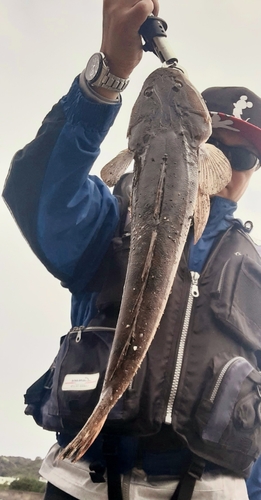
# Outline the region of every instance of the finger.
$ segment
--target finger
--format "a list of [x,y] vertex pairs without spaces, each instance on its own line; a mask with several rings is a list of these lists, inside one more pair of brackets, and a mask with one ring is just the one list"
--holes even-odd
[[154,6],[153,12],[154,16],[158,16],[159,12],[159,1],[157,0],[153,0]]
[[149,15],[153,14],[154,4],[152,0],[140,0],[130,9],[129,13],[129,17],[132,28],[138,31],[140,27],[145,21]]

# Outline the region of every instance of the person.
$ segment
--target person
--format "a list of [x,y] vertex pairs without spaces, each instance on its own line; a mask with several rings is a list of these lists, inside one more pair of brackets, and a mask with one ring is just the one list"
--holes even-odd
[[[46,117],[35,139],[15,155],[4,189],[4,197],[29,244],[46,268],[68,288],[72,294],[71,311],[72,327],[110,320],[108,308],[97,307],[100,291],[91,286],[122,219],[117,187],[113,194],[99,177],[90,175],[90,170],[99,154],[101,144],[121,108],[121,94],[116,88],[124,89],[132,72],[140,62],[143,54],[139,29],[149,14],[158,15],[159,7],[158,0],[103,0],[103,34],[100,52],[93,58],[85,70],[74,81],[68,93],[57,103]],[[172,292],[175,309],[169,335],[177,342],[185,312],[185,298],[189,292],[189,270],[198,273],[199,302],[190,322],[190,344],[197,340],[188,364],[193,379],[197,379],[199,361],[202,365],[210,345],[209,336],[216,334],[218,354],[214,364],[219,362],[219,353],[227,348],[237,360],[243,358],[257,368],[256,352],[261,343],[249,326],[246,334],[237,326],[233,331],[210,311],[209,300],[212,281],[221,274],[230,256],[249,255],[252,265],[260,266],[260,259],[248,234],[248,228],[233,217],[238,202],[244,193],[254,172],[259,169],[261,154],[261,99],[248,89],[239,87],[215,87],[206,90],[203,95],[213,120],[213,131],[209,141],[224,152],[232,165],[232,178],[226,187],[211,200],[211,210],[207,226],[199,242],[194,246],[191,238],[192,226],[178,276]],[[111,497],[127,500],[157,499],[171,499],[180,484],[179,478],[185,474],[191,462],[192,452],[168,423],[162,423],[160,430],[148,437],[140,437],[125,435],[116,436],[121,491]],[[48,481],[44,500],[106,500],[108,495],[104,472],[100,470],[100,482],[92,474],[90,463],[94,461],[104,465],[99,438],[80,461],[73,463],[68,460],[56,461],[60,449],[68,444],[67,432],[57,432],[57,441],[44,459],[40,473]],[[219,465],[222,457],[218,460],[207,460],[203,473],[191,492],[178,498],[243,500],[248,498],[244,476]],[[240,305],[245,302],[259,320],[254,306],[260,302],[255,293],[258,288],[253,278],[252,285],[240,292],[243,296],[238,298]],[[96,64],[112,74],[106,87],[95,75]],[[182,374],[181,383],[186,396],[185,405],[189,412],[189,393]],[[237,411],[238,420],[248,428],[243,409]],[[175,364],[175,348],[167,358],[171,363],[171,374]],[[125,186],[125,195],[130,188],[131,174],[127,174]],[[164,384],[169,378],[169,373],[159,374]],[[161,356],[164,343],[155,345]],[[159,396],[166,402],[166,391]],[[205,372],[203,384],[208,380]],[[203,350],[204,357],[197,358]],[[240,269],[243,277],[248,274]],[[114,459],[113,453],[110,457],[111,464]],[[246,314],[245,323],[250,320]]]

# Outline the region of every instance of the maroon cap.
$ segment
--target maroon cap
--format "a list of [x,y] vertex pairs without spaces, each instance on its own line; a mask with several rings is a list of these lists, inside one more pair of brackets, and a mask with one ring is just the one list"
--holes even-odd
[[242,134],[241,135],[245,138],[256,148],[259,153],[259,159],[261,159],[261,98],[245,87],[211,87],[202,92],[202,95],[212,118],[212,128],[216,129],[220,128]]

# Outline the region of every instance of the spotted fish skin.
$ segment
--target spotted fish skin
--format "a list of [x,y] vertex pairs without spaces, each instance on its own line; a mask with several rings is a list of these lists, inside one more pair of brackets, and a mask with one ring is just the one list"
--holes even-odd
[[144,358],[158,327],[168,299],[192,219],[198,190],[198,158],[200,145],[206,141],[211,133],[211,122],[209,114],[201,95],[179,69],[167,67],[155,70],[145,81],[139,96],[133,108],[128,130],[129,148],[134,157],[134,174],[132,192],[132,223],[130,253],[121,306],[111,353],[100,400],[86,424],[77,436],[63,451],[60,458],[69,458],[76,461],[85,453],[100,431],[110,410],[128,387]]

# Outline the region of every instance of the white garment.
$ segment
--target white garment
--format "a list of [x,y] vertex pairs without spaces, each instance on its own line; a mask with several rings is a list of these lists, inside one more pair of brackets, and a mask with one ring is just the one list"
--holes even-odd
[[[40,473],[44,478],[58,488],[73,496],[79,500],[108,500],[106,483],[93,483],[89,475],[89,466],[88,462],[81,460],[73,464],[68,460],[56,460],[60,449],[59,445],[55,444],[49,451],[41,466]],[[124,500],[170,500],[179,482],[170,477],[158,476],[147,476],[143,470],[139,470],[135,468],[129,473],[122,476],[122,488]],[[205,473],[200,480],[196,482],[192,500],[248,500],[246,485],[244,479],[234,477],[228,474],[218,474],[214,472],[212,473]]]

